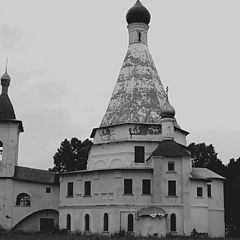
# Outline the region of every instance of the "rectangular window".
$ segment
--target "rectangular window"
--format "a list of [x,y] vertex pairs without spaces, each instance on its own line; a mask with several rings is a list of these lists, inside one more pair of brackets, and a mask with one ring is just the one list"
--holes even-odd
[[73,195],[73,182],[68,182],[67,189],[67,195],[68,197],[72,197]]
[[176,181],[174,180],[169,180],[168,183],[168,196],[176,196]]
[[132,194],[132,179],[124,179],[124,194]]
[[138,163],[144,163],[145,161],[145,151],[143,146],[135,146],[135,162]]
[[174,162],[168,162],[168,171],[175,171],[175,167],[174,169],[175,165],[174,167]]
[[211,189],[211,185],[209,184],[207,184],[207,188],[208,196],[210,199],[212,196]]
[[91,181],[85,181],[84,184],[84,195],[86,196],[90,196],[91,194]]
[[142,182],[142,194],[151,194],[151,180],[149,179],[143,179]]
[[197,197],[203,197],[203,188],[201,187],[197,187]]
[[46,187],[46,193],[51,193],[51,188],[50,187]]

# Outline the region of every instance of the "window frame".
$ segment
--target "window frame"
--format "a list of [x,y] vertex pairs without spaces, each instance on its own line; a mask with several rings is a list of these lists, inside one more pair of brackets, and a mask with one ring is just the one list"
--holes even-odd
[[177,228],[176,214],[174,213],[173,212],[170,216],[170,231],[172,232],[176,232]]
[[[168,172],[175,172],[175,162],[173,161],[169,161],[168,164]],[[173,169],[170,169],[171,164],[173,167]]]
[[66,229],[69,231],[71,231],[71,214],[68,213],[66,219]]
[[127,217],[127,232],[134,232],[134,217],[133,213],[129,213]]
[[91,181],[84,181],[84,196],[86,197],[90,197],[91,195]]
[[168,180],[168,196],[172,197],[176,197],[177,196],[177,192],[176,188],[177,188],[176,184],[176,180]]
[[207,192],[208,198],[212,198],[212,185],[211,184],[207,184]]
[[89,232],[90,230],[90,216],[87,212],[84,217],[84,228],[85,232]]
[[134,146],[134,162],[137,163],[145,163],[145,147],[143,146]]
[[0,139],[0,161],[4,160],[3,159],[3,143]]
[[73,197],[74,187],[74,182],[67,182],[67,197]]
[[109,232],[109,214],[105,212],[103,216],[103,232]]
[[151,195],[151,179],[142,179],[142,195]]
[[203,187],[197,187],[197,197],[198,197],[202,198],[203,196]]
[[124,179],[124,195],[133,195],[133,179]]
[[19,193],[16,198],[16,206],[23,207],[31,207],[31,198],[29,194],[25,193]]

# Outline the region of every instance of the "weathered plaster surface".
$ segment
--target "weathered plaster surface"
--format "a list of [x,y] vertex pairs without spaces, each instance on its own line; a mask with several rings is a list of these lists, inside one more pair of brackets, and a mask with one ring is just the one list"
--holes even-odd
[[166,94],[163,87],[147,45],[140,43],[130,44],[122,67],[114,90],[108,107],[101,123],[101,127],[122,123],[160,123],[160,113],[161,107],[164,103],[166,98]]

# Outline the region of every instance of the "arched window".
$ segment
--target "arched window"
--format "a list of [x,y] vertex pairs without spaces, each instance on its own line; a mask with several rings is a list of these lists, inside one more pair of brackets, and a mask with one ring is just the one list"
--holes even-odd
[[176,216],[173,212],[173,214],[171,214],[170,219],[170,230],[172,231],[176,231]]
[[30,196],[28,194],[24,193],[19,193],[21,194],[18,194],[16,201],[16,206],[30,206],[31,202]]
[[133,232],[133,214],[128,214],[128,220],[127,231],[129,232]]
[[71,229],[71,215],[69,214],[67,214],[66,225],[66,229],[70,231]]
[[109,231],[109,228],[108,230],[109,226],[108,222],[109,224],[108,213],[104,213],[104,220],[103,227],[103,231]]
[[90,231],[90,218],[89,214],[86,214],[85,217],[85,231]]
[[0,142],[0,161],[2,161],[3,151],[3,144],[1,140]]

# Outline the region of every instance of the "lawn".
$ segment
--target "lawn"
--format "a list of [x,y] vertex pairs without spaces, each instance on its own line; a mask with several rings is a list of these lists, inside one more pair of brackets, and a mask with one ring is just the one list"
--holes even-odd
[[[126,237],[120,236],[109,236],[89,235],[83,235],[78,233],[72,234],[49,233],[30,233],[4,232],[0,232],[0,240],[116,240],[152,240],[161,239],[160,238],[152,237],[145,238],[147,237],[142,237],[124,236]],[[196,240],[198,239],[203,240],[207,240],[212,238],[202,238],[182,237],[175,237],[169,238],[171,237],[167,238],[161,238],[162,240],[192,240]],[[216,238],[213,240],[223,240],[220,238]],[[228,240],[234,240],[229,238],[228,238]]]

